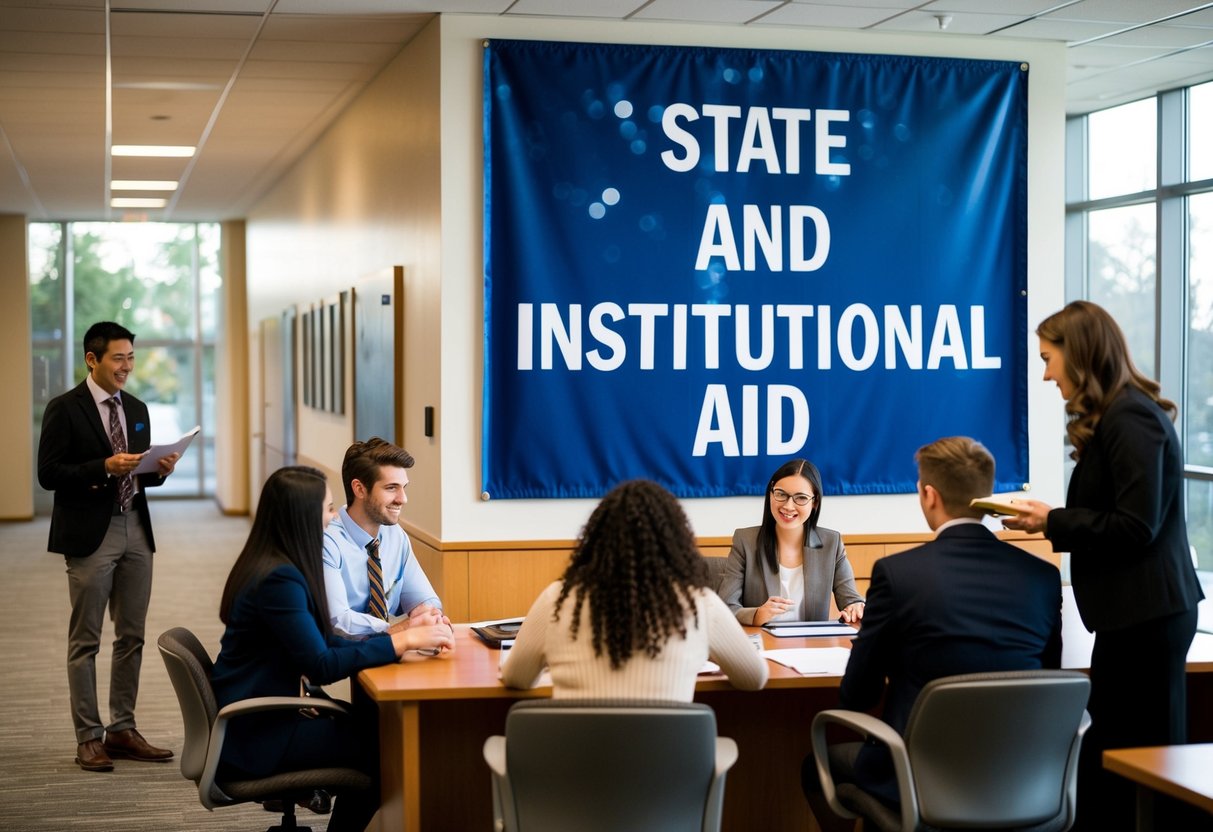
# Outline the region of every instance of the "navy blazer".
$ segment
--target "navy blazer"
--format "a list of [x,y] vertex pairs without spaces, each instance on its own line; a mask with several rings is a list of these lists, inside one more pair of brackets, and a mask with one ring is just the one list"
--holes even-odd
[[[982,524],[954,525],[942,531],[933,542],[875,561],[860,632],[855,638],[840,690],[841,706],[853,710],[870,710],[878,704],[889,680],[882,719],[899,732],[904,731],[912,706],[924,684],[937,678],[966,673],[1059,668],[1061,656],[1061,586],[1059,570],[1050,563],[999,539]],[[898,799],[887,756],[866,747],[855,765],[858,782],[888,799]]]
[[1071,476],[1065,507],[1052,510],[1048,516],[1046,534],[1056,551],[1069,551],[1075,603],[1088,631],[1111,630],[1190,610],[1204,597],[1191,559],[1184,512],[1183,458],[1178,437],[1169,416],[1145,394],[1130,386],[1115,398],[1098,423]]
[[[89,556],[98,549],[108,530],[117,493],[117,478],[106,475],[105,460],[114,454],[107,425],[103,422],[86,380],[50,401],[44,414],[38,454],[38,479],[41,486],[55,493],[47,550],[73,557]],[[126,421],[128,453],[142,453],[150,447],[150,422],[146,404],[123,390],[120,397]],[[156,550],[144,489],[161,485],[165,479],[156,473],[138,475],[139,488],[133,502],[151,550]]]
[[[317,624],[314,606],[303,574],[295,566],[285,563],[268,573],[259,583],[240,592],[233,605],[212,675],[212,683],[219,708],[238,700],[266,696],[299,696],[301,675],[306,675],[312,683],[323,685],[351,676],[364,669],[395,662],[397,658],[390,635],[380,634],[356,642],[333,635],[326,638]],[[261,776],[276,771],[290,741],[295,724],[306,718],[295,712],[261,713],[233,720],[225,743],[222,761],[245,772]]]

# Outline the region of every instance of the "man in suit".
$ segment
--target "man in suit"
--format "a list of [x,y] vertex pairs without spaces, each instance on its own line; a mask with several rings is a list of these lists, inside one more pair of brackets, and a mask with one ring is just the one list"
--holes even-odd
[[[1061,591],[1059,571],[1051,564],[999,539],[981,523],[981,513],[969,507],[970,499],[990,495],[994,480],[994,459],[982,445],[966,437],[947,437],[920,448],[915,455],[919,473],[918,495],[922,511],[936,538],[931,542],[875,562],[862,627],[855,640],[840,690],[841,707],[862,711],[874,708],[885,694],[882,719],[901,733],[919,692],[932,679],[965,673],[1058,668],[1061,656]],[[848,743],[831,747],[831,770],[837,781],[854,782],[895,806],[898,796],[890,758],[883,746]],[[835,815],[825,802],[811,755],[802,767],[802,785],[814,814],[825,831],[851,829],[853,824]]]
[[[89,373],[83,382],[49,402],[44,415],[38,459],[38,479],[43,488],[55,491],[48,550],[65,556],[71,606],[67,661],[70,701],[78,746],[75,762],[86,771],[112,771],[114,756],[152,762],[168,761],[173,752],[150,745],[137,730],[134,716],[151,583],[154,542],[145,489],[160,485],[173,470],[178,454],[163,457],[154,472],[133,474],[150,444],[150,426],[147,405],[123,390],[134,365],[134,333],[111,321],[91,325],[82,342]],[[97,700],[95,663],[107,604],[114,627],[109,724],[101,722]]]

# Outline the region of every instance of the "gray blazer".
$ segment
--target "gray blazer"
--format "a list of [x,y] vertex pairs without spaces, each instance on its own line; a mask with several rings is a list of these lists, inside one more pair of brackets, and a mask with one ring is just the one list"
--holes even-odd
[[[797,620],[827,621],[830,611],[830,594],[831,590],[839,609],[864,600],[855,589],[853,572],[838,532],[819,526],[808,534],[803,556],[805,595]],[[717,591],[742,625],[752,625],[756,609],[780,591],[779,575],[758,554],[757,540],[759,530],[758,526],[736,529],[731,548]]]

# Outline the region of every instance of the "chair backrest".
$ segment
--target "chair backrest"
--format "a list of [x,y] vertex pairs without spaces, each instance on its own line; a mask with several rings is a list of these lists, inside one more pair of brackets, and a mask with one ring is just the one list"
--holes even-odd
[[1061,815],[1072,778],[1067,776],[1076,762],[1090,685],[1088,677],[1078,672],[1044,670],[960,675],[935,680],[923,687],[911,712],[904,735],[922,819],[933,826],[972,824],[976,818],[991,827],[1027,826]]
[[724,572],[724,569],[728,561],[728,557],[718,557],[702,556],[708,572],[708,588],[713,591],[718,591],[720,582]]
[[610,700],[528,700],[513,705],[506,721],[506,767],[519,832],[659,829],[665,832],[701,832],[715,770],[716,750],[716,720],[711,707],[696,703],[659,703]]
[[194,634],[186,628],[179,627],[168,630],[159,637],[158,646],[178,699],[184,726],[184,745],[180,761],[182,776],[197,783],[202,776],[211,732],[218,710],[211,683],[213,664],[208,654]]

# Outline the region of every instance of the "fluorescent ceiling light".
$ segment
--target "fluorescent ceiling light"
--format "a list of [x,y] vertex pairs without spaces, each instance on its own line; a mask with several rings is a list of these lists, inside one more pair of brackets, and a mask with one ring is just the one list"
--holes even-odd
[[115,197],[111,199],[111,207],[118,208],[164,208],[168,200],[162,198]]
[[194,146],[167,146],[145,145],[113,145],[111,152],[113,156],[169,157],[192,157],[196,151]]
[[111,185],[111,190],[118,191],[177,191],[178,183],[173,180],[112,180]]

